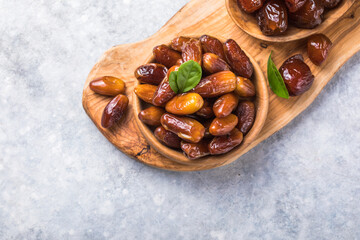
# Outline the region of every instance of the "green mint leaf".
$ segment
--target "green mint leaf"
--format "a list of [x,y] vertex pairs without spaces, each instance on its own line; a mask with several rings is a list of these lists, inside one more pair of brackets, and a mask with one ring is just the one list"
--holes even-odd
[[268,60],[267,70],[267,74],[270,87],[273,92],[279,97],[288,99],[289,98],[289,94],[283,79],[275,64],[274,63],[271,58],[272,52],[271,53]]
[[172,90],[176,93],[178,93],[179,90],[177,84],[177,78],[178,72],[176,71],[174,71],[170,73],[169,80],[169,84]]
[[183,93],[189,91],[195,87],[200,81],[202,76],[202,69],[199,63],[196,62],[192,60],[191,60],[182,64],[179,68],[177,76],[177,84],[179,92]]

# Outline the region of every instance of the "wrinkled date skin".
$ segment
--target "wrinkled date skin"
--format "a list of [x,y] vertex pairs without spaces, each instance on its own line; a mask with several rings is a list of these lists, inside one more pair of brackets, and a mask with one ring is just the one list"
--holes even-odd
[[153,53],[155,57],[157,63],[159,63],[169,68],[173,66],[177,63],[178,60],[182,58],[180,53],[169,48],[168,46],[164,45],[158,45],[160,46],[156,46],[153,50]]
[[280,68],[279,71],[283,78],[285,84],[291,96],[296,96],[300,95],[309,90],[313,83],[314,77],[309,67],[303,60],[302,55],[295,55],[286,60]]
[[273,35],[279,35],[283,33],[287,30],[288,26],[288,19],[287,10],[285,4],[281,1],[283,0],[268,0],[264,5],[258,12],[257,14],[258,24],[260,28],[261,31],[266,35],[272,36]]
[[238,123],[238,117],[233,114],[228,115],[228,116],[220,118],[215,118],[212,122],[209,128],[209,131],[211,135],[216,136],[220,136],[225,135],[229,133],[235,128]]
[[252,127],[255,120],[255,106],[253,102],[249,101],[244,101],[240,102],[237,108],[238,124],[238,129],[245,135],[251,128]]
[[153,85],[149,84],[140,84],[136,86],[134,90],[135,93],[139,98],[148,103],[152,103],[153,97],[157,89],[157,87]]
[[238,96],[243,97],[251,97],[255,96],[256,92],[255,86],[254,85],[249,79],[241,77],[237,77],[236,84],[236,88],[234,91]]
[[226,93],[228,93],[234,91],[236,87],[236,78],[235,74],[230,71],[222,71],[203,78],[199,83],[193,90],[195,92],[199,94],[203,97],[206,98],[210,98],[220,96]]
[[234,41],[234,40],[230,39],[224,43],[225,54],[228,62],[236,74],[237,74],[243,77],[250,78],[252,78],[251,77],[253,73],[253,68],[252,64],[247,56],[242,50],[238,44]]
[[230,71],[230,68],[228,64],[222,59],[218,56],[212,53],[205,53],[203,56],[203,68],[207,73],[211,74],[223,71]]
[[307,47],[308,55],[310,59],[314,64],[319,65],[326,59],[329,52],[332,46],[332,43],[329,38],[322,34],[317,34],[310,36],[307,43]]
[[160,126],[155,129],[154,134],[157,139],[166,145],[173,148],[180,148],[181,146],[181,139],[175,134],[171,132],[166,130],[163,126]]
[[285,3],[290,13],[291,12],[295,12],[301,8],[305,3],[308,0],[285,0]]
[[120,79],[113,77],[109,76],[105,76],[92,80],[89,85],[89,86],[91,90],[99,94],[110,96],[115,96],[119,94],[123,94],[125,91],[125,83]]
[[165,108],[167,112],[178,115],[185,115],[192,114],[196,112],[201,109],[204,103],[203,99],[199,94],[195,93],[183,93],[185,94],[181,94],[177,95],[168,102],[167,103]]
[[209,141],[207,140],[203,140],[198,143],[190,143],[182,141],[181,144],[181,148],[184,152],[184,153],[188,158],[193,160],[196,159],[206,156],[210,154],[208,147]]
[[152,106],[149,107],[141,111],[138,115],[139,119],[146,124],[152,126],[159,126],[161,125],[160,121],[161,117],[165,112],[163,108]]
[[244,11],[248,13],[252,13],[254,12],[262,7],[265,1],[266,0],[238,0],[238,4]]
[[185,117],[179,117],[171,114],[165,113],[161,118],[161,123],[162,125],[165,129],[174,133],[179,137],[186,141],[193,143],[198,143],[204,136],[205,132],[205,128],[202,124],[195,120],[191,118]]
[[211,103],[207,100],[204,99],[204,103],[201,109],[199,109],[196,113],[196,115],[206,119],[212,118],[214,115],[214,114]]
[[311,29],[316,27],[317,26],[322,23],[322,15],[324,11],[324,7],[320,1],[322,0],[307,0],[303,6],[297,11],[292,13],[289,13],[289,17],[292,23],[298,27],[301,28]]
[[159,85],[166,75],[168,70],[164,65],[156,63],[152,63],[148,64],[142,65],[135,70],[135,77],[142,83],[146,83],[155,85]]
[[206,53],[212,53],[220,57],[221,59],[226,60],[223,46],[222,42],[216,38],[212,37],[208,35],[204,35],[200,37],[200,41],[202,45],[203,51]]
[[231,114],[233,110],[237,107],[239,101],[239,97],[233,93],[229,93],[222,96],[218,99],[215,102],[213,106],[213,111],[216,117],[221,118],[225,117]]
[[201,67],[202,61],[202,47],[200,41],[197,39],[192,39],[185,43],[185,45],[182,50],[182,58],[183,62],[188,62],[186,61],[192,60],[199,63]]
[[322,0],[322,2],[325,8],[333,8],[337,6],[341,1],[342,0]]
[[155,94],[153,95],[152,104],[156,106],[162,106],[165,104],[177,94],[171,89],[169,82],[169,77],[171,72],[174,71],[178,71],[179,67],[180,66],[176,65],[172,67],[171,67],[168,72],[167,75],[157,88]]
[[228,135],[220,136],[216,137],[210,142],[208,147],[211,155],[217,155],[226,153],[230,151],[237,146],[240,145],[243,139],[243,134],[238,129],[234,128]]
[[178,37],[172,40],[171,44],[171,48],[179,52],[182,52],[182,50],[188,41],[190,41],[190,38],[181,36],[179,37]]
[[125,95],[120,94],[118,95],[112,99],[105,108],[102,115],[101,124],[103,128],[108,128],[112,127],[114,123],[115,123],[121,119],[125,113],[128,105],[129,100],[128,99]]

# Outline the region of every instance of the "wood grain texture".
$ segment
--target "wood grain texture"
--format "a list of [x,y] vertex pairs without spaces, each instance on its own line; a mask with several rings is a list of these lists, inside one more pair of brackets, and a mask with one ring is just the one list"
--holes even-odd
[[[205,7],[204,1],[192,0],[162,27],[159,31],[149,38],[140,42],[116,46],[106,51],[90,72],[85,83],[82,102],[86,112],[104,136],[119,149],[128,155],[148,165],[159,168],[176,171],[191,171],[208,169],[224,165],[220,163],[216,165],[203,167],[201,166],[183,165],[165,158],[148,145],[137,127],[132,110],[133,104],[133,89],[136,80],[133,73],[137,66],[146,62],[151,56],[153,47],[159,44],[166,43],[178,35],[198,36],[204,34],[219,36],[224,39],[233,38],[256,60],[265,73],[266,65],[270,51],[274,51],[273,60],[279,67],[289,56],[299,53],[303,54],[307,63],[316,77],[312,88],[300,97],[295,97],[288,100],[279,98],[270,92],[270,106],[267,120],[262,130],[256,139],[245,149],[244,153],[251,149],[277,131],[281,129],[310,105],[341,66],[353,55],[360,50],[360,1],[356,2],[347,13],[338,19],[336,23],[323,32],[335,43],[328,57],[321,67],[314,66],[307,57],[306,48],[306,40],[302,40],[285,43],[269,43],[258,40],[241,31],[231,19],[227,13],[224,2],[216,0],[208,0]],[[100,123],[102,111],[111,98],[101,96],[94,93],[87,86],[92,79],[105,75],[109,75],[121,78],[126,81],[127,87],[126,93],[130,101],[127,116],[116,127],[109,130],[101,128]]]
[[275,42],[287,42],[302,39],[314,34],[318,32],[322,32],[337,21],[337,19],[343,16],[350,8],[356,0],[345,0],[340,3],[339,6],[333,9],[326,11],[324,15],[324,22],[317,27],[313,29],[301,29],[294,26],[290,23],[288,29],[284,34],[277,36],[267,36],[262,33],[258,25],[257,20],[254,14],[249,14],[241,10],[237,3],[237,0],[226,0],[226,4],[227,10],[230,16],[237,26],[247,33],[254,37],[264,41]]

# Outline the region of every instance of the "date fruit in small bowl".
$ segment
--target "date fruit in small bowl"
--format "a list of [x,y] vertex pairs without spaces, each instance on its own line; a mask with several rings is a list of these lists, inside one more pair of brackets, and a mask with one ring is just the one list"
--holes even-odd
[[256,61],[233,40],[229,38],[227,41],[207,35],[199,37],[176,37],[171,43],[154,46],[153,55],[142,65],[135,70],[135,75],[138,80],[138,84],[134,91],[134,113],[138,127],[150,145],[160,153],[170,159],[179,163],[190,165],[212,166],[232,162],[247,151],[249,144],[254,141],[264,125],[267,115],[269,103],[269,97],[267,83],[262,71]]
[[302,39],[323,31],[338,20],[342,15],[346,13],[356,0],[268,0],[226,0],[226,6],[230,16],[237,26],[250,35],[261,40],[272,42],[287,42]]

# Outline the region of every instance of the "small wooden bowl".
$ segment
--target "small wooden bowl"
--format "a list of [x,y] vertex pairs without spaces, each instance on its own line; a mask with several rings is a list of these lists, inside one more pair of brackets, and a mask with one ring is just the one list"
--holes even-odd
[[261,40],[272,42],[287,42],[302,39],[307,37],[316,33],[322,32],[334,23],[341,17],[346,13],[356,0],[344,0],[335,8],[327,11],[324,15],[324,21],[320,25],[313,29],[303,29],[295,27],[290,24],[287,30],[283,35],[275,36],[267,36],[262,33],[257,23],[257,20],[254,14],[247,13],[240,8],[236,0],[226,0],[226,4],[227,10],[230,16],[237,26],[250,35]]
[[[261,69],[257,62],[245,51],[253,65],[254,69],[254,73],[252,79],[256,89],[256,97],[255,101],[256,111],[256,116],[254,124],[250,131],[246,135],[242,143],[231,151],[222,155],[208,156],[194,160],[188,159],[182,152],[168,147],[162,144],[155,136],[152,130],[138,118],[139,112],[143,110],[144,103],[139,99],[135,93],[133,93],[134,113],[137,124],[141,132],[149,144],[165,157],[182,164],[204,166],[223,165],[224,162],[229,163],[235,161],[240,155],[244,154],[247,147],[251,142],[255,140],[257,136],[260,132],[266,120],[269,106],[269,95],[266,78],[265,78]],[[152,55],[146,62],[147,63],[156,61]],[[224,42],[222,38],[218,38],[220,41]],[[193,36],[191,37],[198,38],[198,36]]]

